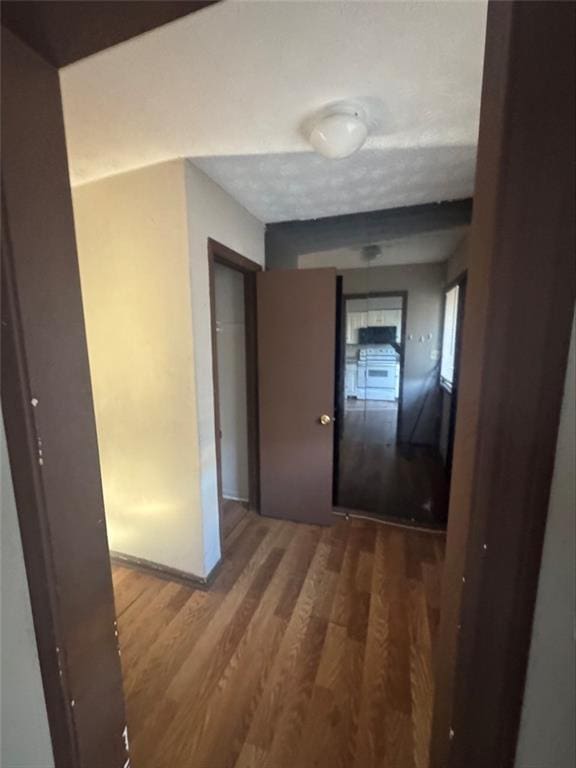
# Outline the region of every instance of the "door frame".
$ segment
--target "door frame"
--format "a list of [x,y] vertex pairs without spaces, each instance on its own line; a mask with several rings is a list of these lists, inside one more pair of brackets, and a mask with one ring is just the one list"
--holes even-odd
[[444,287],[442,314],[442,333],[441,338],[443,342],[446,294],[457,285],[459,289],[457,312],[457,328],[455,346],[456,351],[452,387],[451,391],[443,385],[440,377],[440,387],[443,393],[451,395],[450,408],[448,419],[448,426],[447,447],[445,467],[448,480],[451,477],[454,447],[459,381],[461,362],[462,344],[467,282],[467,268]]
[[220,264],[242,274],[244,279],[244,293],[246,372],[248,453],[249,489],[249,508],[254,511],[259,511],[259,479],[260,473],[259,460],[258,407],[257,334],[256,298],[256,274],[263,270],[260,265],[212,238],[208,238],[207,245],[209,272],[210,314],[212,353],[212,369],[214,404],[214,420],[215,428],[220,540],[221,548],[224,544],[223,535],[223,506],[222,485],[220,408],[216,316],[215,275],[215,265]]
[[519,2],[489,2],[473,214],[468,245],[469,262],[447,537],[436,667],[430,768],[510,768],[514,765],[538,582],[576,294],[575,220],[572,202],[575,185],[575,154],[574,5],[561,2]]
[[54,760],[57,767],[122,768],[128,759],[128,747],[117,629],[92,392],[85,331],[58,71],[3,26],[1,51],[2,57],[2,359],[1,382],[2,405],[12,480]]
[[[380,291],[372,293],[352,294],[343,293],[342,297],[343,305],[343,317],[344,331],[342,336],[344,349],[346,344],[345,335],[346,309],[346,302],[351,299],[392,298],[400,297],[402,300],[402,323],[400,361],[400,374],[396,437],[396,444],[401,443],[402,413],[405,357],[406,339],[406,328],[408,308],[408,290],[399,290],[397,291]],[[344,370],[339,372],[342,383],[342,387],[344,385],[345,363],[345,358],[343,364]]]
[[[363,511],[341,506],[338,502],[338,492],[340,465],[340,441],[344,424],[344,413],[339,406],[339,396],[343,394],[342,401],[345,402],[345,369],[346,323],[346,302],[350,299],[362,299],[396,297],[402,297],[402,323],[400,361],[400,376],[396,431],[396,445],[401,442],[403,392],[408,302],[408,290],[399,291],[381,291],[373,293],[351,294],[341,294],[340,329],[337,316],[337,348],[336,352],[337,366],[335,381],[343,392],[335,392],[335,405],[337,409],[337,415],[334,433],[333,497],[333,508],[335,514],[345,514],[362,513]],[[337,349],[339,342],[341,349]]]

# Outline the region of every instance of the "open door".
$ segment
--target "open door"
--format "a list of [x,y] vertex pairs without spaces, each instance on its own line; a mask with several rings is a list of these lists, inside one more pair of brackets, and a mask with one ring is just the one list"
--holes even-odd
[[336,272],[333,268],[261,272],[257,276],[257,300],[261,510],[262,515],[315,524],[330,524],[333,520],[332,514],[334,382],[336,321]]

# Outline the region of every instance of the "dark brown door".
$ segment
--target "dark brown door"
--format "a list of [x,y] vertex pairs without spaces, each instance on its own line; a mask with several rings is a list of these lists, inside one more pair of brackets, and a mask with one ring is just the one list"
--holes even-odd
[[257,275],[257,296],[261,506],[262,515],[309,523],[328,524],[332,521],[333,432],[336,300],[336,273],[334,269],[264,271]]

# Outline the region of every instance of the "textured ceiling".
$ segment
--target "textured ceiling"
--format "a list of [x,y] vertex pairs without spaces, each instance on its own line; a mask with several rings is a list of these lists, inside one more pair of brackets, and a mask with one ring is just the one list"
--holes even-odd
[[399,149],[368,149],[355,156],[339,161],[328,160],[313,153],[293,153],[252,156],[217,157],[194,159],[194,163],[209,175],[260,220],[266,222],[316,218],[465,198],[472,195],[476,146],[453,147],[426,147]]
[[[72,183],[80,183],[178,157],[201,158],[204,169],[265,221],[343,213],[466,196],[472,191],[479,107],[486,10],[486,2],[385,2],[319,2],[225,1],[60,70]],[[365,149],[351,159],[329,163],[311,155],[301,128],[308,118],[327,103],[354,98],[367,107],[372,132]]]

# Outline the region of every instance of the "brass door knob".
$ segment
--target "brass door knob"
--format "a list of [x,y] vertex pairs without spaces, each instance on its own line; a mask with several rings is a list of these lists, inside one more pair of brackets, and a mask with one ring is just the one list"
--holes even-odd
[[330,416],[326,414],[322,414],[324,415],[321,415],[319,420],[321,425],[325,426],[330,424],[332,420]]

